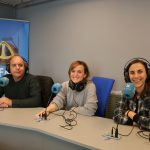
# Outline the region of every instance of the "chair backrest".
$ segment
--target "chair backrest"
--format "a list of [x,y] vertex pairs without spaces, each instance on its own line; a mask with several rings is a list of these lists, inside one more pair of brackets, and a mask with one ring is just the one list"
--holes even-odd
[[94,83],[96,87],[96,92],[98,100],[98,108],[95,115],[97,116],[104,117],[105,117],[106,108],[109,98],[109,96],[110,94],[115,80],[110,78],[99,77],[95,77],[95,75],[92,79],[92,80]]
[[49,102],[50,102],[55,95],[52,93],[51,88],[54,83],[53,79],[51,77],[47,76],[37,75],[37,78],[41,87],[41,91],[42,101],[42,105],[43,107],[47,107],[48,103]]

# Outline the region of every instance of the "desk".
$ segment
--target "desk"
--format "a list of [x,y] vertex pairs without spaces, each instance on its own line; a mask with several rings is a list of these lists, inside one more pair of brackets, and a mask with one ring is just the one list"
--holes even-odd
[[[101,150],[99,149],[106,150],[128,150],[132,149],[141,150],[150,150],[150,144],[147,140],[140,137],[135,133],[139,130],[136,128],[134,129],[131,135],[127,137],[123,137],[119,140],[104,140],[102,136],[104,134],[111,130],[112,126],[116,126],[111,119],[107,119],[98,117],[91,117],[79,115],[77,117],[77,121],[78,125],[71,130],[65,130],[58,125],[65,125],[64,121],[62,117],[52,114],[49,116],[49,120],[38,122],[34,121],[35,114],[43,108],[7,108],[0,112],[0,149],[10,150],[14,150],[18,149],[25,150],[29,149],[34,150],[46,150],[50,149],[55,150],[79,150],[90,149]],[[128,126],[123,126],[119,125],[119,131],[123,134],[129,133],[132,127]]]

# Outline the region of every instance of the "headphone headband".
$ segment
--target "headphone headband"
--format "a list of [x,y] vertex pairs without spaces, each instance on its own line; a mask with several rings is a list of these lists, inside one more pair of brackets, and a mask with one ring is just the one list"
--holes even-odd
[[150,64],[150,63],[147,59],[139,57],[135,58],[133,58],[126,62],[125,66],[123,67],[126,68],[127,68],[131,62],[133,62],[135,60],[139,60],[146,63],[146,64]]
[[144,63],[145,63],[147,68],[146,67],[147,71],[146,69],[147,73],[147,80],[150,81],[150,63],[147,59],[139,57],[135,57],[137,58],[133,58],[128,61],[127,62],[124,67],[124,76],[125,82],[130,82],[129,76],[128,72],[129,66],[132,62],[138,60],[136,61],[140,61]]

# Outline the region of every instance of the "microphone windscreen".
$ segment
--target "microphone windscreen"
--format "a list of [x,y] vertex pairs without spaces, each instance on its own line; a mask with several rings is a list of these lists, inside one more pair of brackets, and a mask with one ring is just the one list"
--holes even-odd
[[52,93],[55,93],[56,94],[61,90],[62,86],[60,83],[54,83],[51,89]]
[[1,77],[0,80],[0,86],[3,87],[7,86],[8,82],[9,84],[9,79],[6,77]]
[[126,84],[123,89],[122,92],[123,97],[127,99],[130,99],[134,97],[135,92],[135,88],[133,84],[131,83],[126,83]]

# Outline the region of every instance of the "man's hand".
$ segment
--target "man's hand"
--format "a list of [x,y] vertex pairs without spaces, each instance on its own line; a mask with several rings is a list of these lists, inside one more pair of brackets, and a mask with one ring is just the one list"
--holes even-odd
[[11,107],[12,105],[12,100],[6,97],[2,97],[1,99],[0,97],[0,107],[4,107],[2,108],[7,107]]

